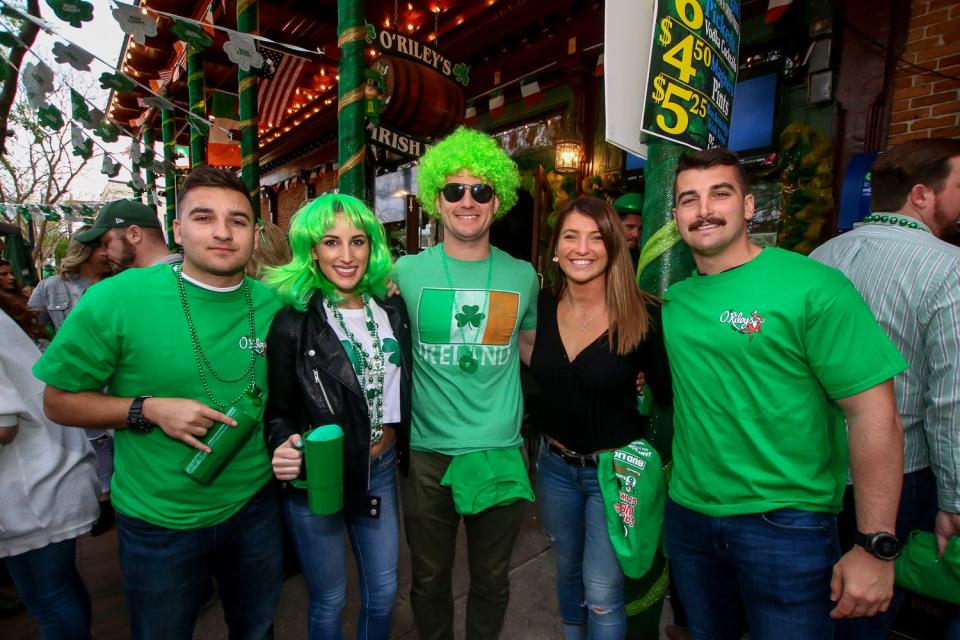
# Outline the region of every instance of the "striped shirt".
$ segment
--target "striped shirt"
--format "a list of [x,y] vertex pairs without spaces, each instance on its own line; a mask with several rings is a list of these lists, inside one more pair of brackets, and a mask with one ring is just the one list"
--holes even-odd
[[960,249],[936,238],[923,223],[907,218],[918,223],[918,229],[884,223],[868,223],[829,241],[814,251],[810,257],[841,270],[860,292],[882,326],[909,364],[909,369],[895,378],[895,391],[905,433],[905,474],[931,466],[937,479],[939,507],[944,511],[960,512]]

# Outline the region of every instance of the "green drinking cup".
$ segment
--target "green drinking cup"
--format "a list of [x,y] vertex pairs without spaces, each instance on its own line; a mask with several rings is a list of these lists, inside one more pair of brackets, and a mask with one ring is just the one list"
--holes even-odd
[[303,458],[303,467],[305,479],[296,479],[292,481],[293,486],[307,490],[308,506],[312,514],[320,516],[335,514],[343,509],[343,441],[344,435],[340,426],[331,424],[317,427],[303,434],[301,451]]

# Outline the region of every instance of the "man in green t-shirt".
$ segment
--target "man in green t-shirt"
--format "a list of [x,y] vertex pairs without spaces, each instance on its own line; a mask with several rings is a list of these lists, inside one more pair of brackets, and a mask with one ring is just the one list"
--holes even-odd
[[[47,383],[43,407],[53,421],[88,428],[116,428],[111,498],[117,512],[118,545],[132,638],[165,640],[191,637],[199,610],[211,592],[211,576],[216,576],[231,637],[261,638],[270,632],[282,580],[282,541],[279,506],[270,484],[271,469],[262,434],[260,393],[266,381],[265,337],[280,302],[269,289],[243,275],[254,246],[254,214],[245,186],[231,173],[203,166],[188,174],[180,191],[173,233],[185,251],[182,266],[166,264],[127,270],[88,289],[34,369],[35,376]],[[217,421],[246,431],[223,470],[206,485],[186,474],[185,467],[200,452],[228,453],[223,439],[209,446],[200,441]],[[231,406],[250,417],[240,425],[224,413]]]
[[[666,548],[693,637],[740,638],[739,599],[743,597],[752,638],[821,638],[833,636],[833,618],[870,615],[889,606],[893,585],[893,560],[899,547],[893,532],[903,467],[903,437],[895,406],[892,379],[907,366],[852,285],[841,273],[802,256],[776,248],[761,249],[749,240],[746,223],[754,213],[753,196],[748,192],[746,176],[736,156],[721,148],[687,154],[679,162],[675,184],[675,221],[693,254],[698,271],[666,292],[662,319],[675,390],[674,464],[665,519]],[[861,544],[840,558],[836,526],[848,470],[848,445],[862,537]]]
[[[519,371],[521,357],[528,361],[535,335],[538,279],[530,264],[515,259],[490,245],[488,232],[495,216],[512,208],[520,180],[515,165],[488,135],[461,128],[430,149],[419,166],[420,199],[425,210],[444,224],[444,243],[398,261],[395,276],[412,320],[413,352],[413,397],[409,473],[400,486],[412,567],[411,602],[420,636],[426,640],[451,640],[454,636],[451,576],[460,519],[450,486],[440,484],[454,456],[487,451],[515,453],[521,442],[520,427],[523,410]],[[462,516],[467,534],[471,584],[466,614],[467,638],[496,638],[502,625],[509,594],[508,562],[526,510],[526,502],[516,501],[511,504],[492,506],[476,514]]]

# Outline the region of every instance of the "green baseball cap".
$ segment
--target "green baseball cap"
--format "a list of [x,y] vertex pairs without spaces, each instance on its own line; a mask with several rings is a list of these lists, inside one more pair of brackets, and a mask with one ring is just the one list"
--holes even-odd
[[96,217],[94,224],[89,230],[75,234],[75,239],[81,243],[88,244],[95,242],[107,231],[112,228],[123,228],[135,225],[145,228],[155,228],[160,229],[161,225],[156,211],[139,201],[126,199],[109,202],[103,206]]
[[644,195],[637,193],[627,193],[616,200],[613,205],[615,210],[621,215],[626,215],[631,214],[642,215],[644,200]]

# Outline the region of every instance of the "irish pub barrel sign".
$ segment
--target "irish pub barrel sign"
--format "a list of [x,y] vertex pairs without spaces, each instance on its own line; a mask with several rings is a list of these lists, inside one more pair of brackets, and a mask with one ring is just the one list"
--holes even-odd
[[737,58],[739,42],[739,0],[658,0],[654,25],[642,128],[647,133],[698,149],[726,146],[729,136],[730,122],[737,71]]

